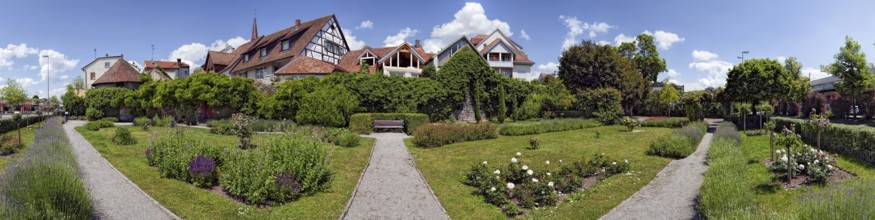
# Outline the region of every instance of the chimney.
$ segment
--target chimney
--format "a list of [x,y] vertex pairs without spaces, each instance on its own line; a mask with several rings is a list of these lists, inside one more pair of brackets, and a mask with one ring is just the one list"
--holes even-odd
[[421,48],[422,44],[421,46],[421,42],[419,38],[416,38],[414,47],[417,48]]
[[177,64],[180,64],[181,63],[181,59],[179,58],[177,58]]
[[295,26],[300,26],[301,24],[301,20],[300,19],[296,19],[295,22]]

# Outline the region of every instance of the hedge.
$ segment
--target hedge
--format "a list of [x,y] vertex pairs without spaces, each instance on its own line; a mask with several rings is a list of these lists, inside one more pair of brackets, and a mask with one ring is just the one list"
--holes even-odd
[[490,139],[494,139],[498,137],[497,131],[498,127],[497,125],[490,123],[468,124],[455,124],[433,123],[420,126],[413,132],[413,143],[420,147],[437,147],[460,142]]
[[429,123],[429,116],[425,114],[415,113],[357,113],[350,116],[349,128],[351,131],[362,134],[369,134],[373,132],[373,120],[403,120],[405,128],[404,129],[405,133],[411,134],[419,127],[425,124]]
[[[0,133],[4,133],[18,129],[18,127],[13,119],[3,119],[5,120],[0,120]],[[22,123],[20,127],[26,127],[29,125],[37,123],[42,121],[47,117],[45,116],[30,116],[32,117],[23,116],[21,120],[21,124]]]
[[595,120],[579,119],[559,119],[555,120],[545,120],[534,123],[514,123],[502,125],[500,129],[500,135],[514,136],[536,134],[572,130],[596,127],[602,125],[601,123]]
[[[864,161],[870,164],[875,164],[875,134],[875,128],[863,125],[830,124],[832,125],[821,134],[821,148],[830,152],[841,154],[846,156]],[[771,118],[776,122],[776,132],[786,127],[790,128],[792,123],[796,132],[801,135],[804,141],[812,145],[816,144],[816,133],[803,129],[803,125],[807,123],[807,120],[782,117],[775,117]]]
[[641,122],[641,127],[658,127],[675,128],[679,128],[687,125],[691,121],[687,118],[682,118],[675,117],[671,118],[665,118],[649,119]]

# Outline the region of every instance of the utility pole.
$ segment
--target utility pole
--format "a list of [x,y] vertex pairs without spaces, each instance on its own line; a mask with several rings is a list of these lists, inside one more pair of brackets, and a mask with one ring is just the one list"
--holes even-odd
[[[50,100],[48,98],[50,95],[50,72],[51,68],[50,57],[47,55],[42,55],[43,58],[46,58],[47,71],[46,78],[47,83],[46,100],[46,101]],[[42,106],[46,106],[45,104]]]
[[154,61],[154,56],[155,44],[151,44],[151,51],[152,49],[151,54],[151,59],[149,60]]
[[743,50],[741,56],[738,56],[738,58],[742,60],[742,64],[744,61],[744,56],[745,54],[749,54],[749,51],[745,50],[744,52]]

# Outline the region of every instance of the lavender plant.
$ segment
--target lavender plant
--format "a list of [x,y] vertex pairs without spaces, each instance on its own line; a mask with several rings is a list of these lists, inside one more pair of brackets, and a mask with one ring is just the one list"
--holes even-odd
[[214,160],[210,158],[203,155],[199,155],[193,159],[189,163],[189,172],[191,181],[195,186],[202,187],[208,187],[213,186],[217,178],[216,169],[216,164]]

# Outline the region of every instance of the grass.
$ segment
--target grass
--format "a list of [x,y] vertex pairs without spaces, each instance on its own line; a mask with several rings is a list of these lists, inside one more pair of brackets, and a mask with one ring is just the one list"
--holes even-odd
[[753,207],[754,194],[750,189],[748,183],[749,179],[747,170],[745,166],[747,162],[743,151],[740,151],[739,142],[731,137],[733,133],[739,133],[734,127],[721,124],[718,128],[708,152],[708,168],[705,173],[703,183],[701,189],[698,207],[704,215],[711,219],[726,219],[747,218]]
[[527,135],[563,131],[574,130],[594,127],[602,125],[598,121],[590,119],[552,119],[548,120],[515,122],[502,124],[498,132],[502,135],[516,136],[521,135]]
[[[499,208],[484,201],[482,197],[472,194],[475,188],[464,184],[465,174],[471,166],[486,160],[492,166],[506,166],[517,151],[522,153],[522,161],[534,163],[528,165],[535,170],[544,170],[545,166],[557,166],[560,159],[567,163],[591,157],[598,152],[619,160],[629,159],[632,175],[621,174],[611,177],[588,190],[572,194],[568,199],[554,207],[541,208],[526,214],[524,218],[547,219],[595,219],[603,215],[651,181],[660,170],[669,163],[670,159],[645,155],[645,151],[652,140],[669,135],[672,130],[665,128],[647,128],[635,133],[627,132],[624,126],[603,126],[594,128],[521,136],[502,136],[496,139],[459,143],[429,149],[414,147],[408,138],[406,143],[418,167],[452,219],[507,219]],[[540,139],[540,148],[536,150],[527,150],[528,142],[533,136]],[[601,132],[601,138],[596,139],[596,131]],[[552,165],[545,165],[545,160],[550,160]]]
[[[5,156],[0,156],[0,173],[4,172],[7,165],[13,161],[19,158],[26,153],[28,147],[31,146],[34,140],[35,133],[35,129],[41,127],[43,123],[39,123],[29,126],[31,127],[21,129],[21,136],[23,140],[24,147],[17,153]],[[4,135],[6,134],[11,135],[15,135],[17,138],[17,130],[13,130],[6,133],[0,135]]]
[[[112,129],[103,129],[99,131],[90,131],[80,127],[76,129],[116,168],[156,200],[181,218],[192,219],[337,219],[342,213],[367,162],[374,144],[374,139],[364,139],[359,146],[352,148],[341,147],[330,145],[327,151],[334,179],[328,191],[305,197],[280,206],[263,208],[243,204],[175,179],[160,178],[157,169],[148,166],[144,153],[147,147],[149,133],[137,128],[130,129],[132,134],[139,142],[133,145],[121,146],[113,144],[110,140]],[[201,138],[209,144],[225,145],[238,142],[235,136],[209,134],[208,129],[185,128]],[[258,143],[268,135],[256,134],[253,143]],[[149,132],[167,130],[173,128],[152,127]]]

